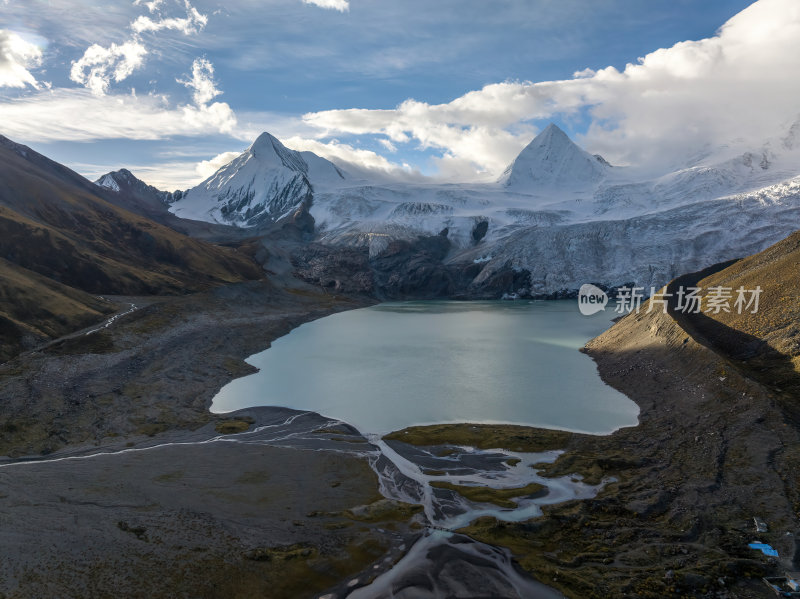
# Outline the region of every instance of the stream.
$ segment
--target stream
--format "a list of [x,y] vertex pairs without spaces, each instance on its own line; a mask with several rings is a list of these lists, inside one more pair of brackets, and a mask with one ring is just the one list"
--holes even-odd
[[[384,433],[416,424],[443,422],[502,422],[601,434],[638,423],[638,407],[602,382],[591,359],[576,350],[609,326],[612,313],[583,318],[573,302],[408,302],[346,312],[303,325],[275,342],[272,348],[247,360],[261,369],[222,388],[211,408],[216,413],[248,408],[269,414],[269,423],[232,436],[177,432],[173,442],[107,450],[77,449],[56,457],[0,462],[0,470],[68,460],[112,459],[117,455],[185,445],[222,443],[259,444],[317,451],[335,451],[366,458],[378,477],[380,493],[387,499],[422,505],[420,536],[393,550],[369,571],[345,581],[319,599],[436,599],[446,597],[484,597],[516,599],[558,599],[561,594],[519,571],[507,550],[483,544],[457,532],[482,516],[515,523],[540,516],[543,505],[594,497],[603,485],[587,485],[577,475],[554,478],[541,477],[535,465],[555,462],[561,452],[524,453],[459,446],[423,448],[383,439]],[[435,483],[514,490],[535,483],[547,488],[531,496],[513,497],[513,508],[475,501]],[[362,432],[368,443],[345,443],[319,431],[352,426]],[[129,311],[110,318],[100,329],[137,308],[132,303]]]
[[[378,576],[352,580],[323,599],[417,599],[467,596],[552,599],[562,595],[516,570],[507,551],[480,543],[456,531],[485,516],[517,523],[541,515],[541,505],[594,497],[601,487],[584,484],[578,476],[544,479],[532,465],[554,462],[560,452],[530,454],[460,447],[444,456],[401,443],[383,441],[383,434],[417,424],[450,423],[510,423],[603,435],[638,422],[638,406],[602,381],[592,360],[577,350],[611,325],[613,310],[583,317],[574,301],[462,302],[438,301],[389,303],[335,315],[302,325],[247,361],[260,371],[229,383],[215,396],[211,411],[221,413],[253,406],[275,405],[311,410],[362,430],[376,451],[367,457],[380,480],[380,492],[387,498],[424,506],[424,534],[391,569],[376,566]],[[436,487],[430,483],[509,489],[536,483],[546,486],[546,493],[514,499],[513,509],[471,501],[454,490]]]

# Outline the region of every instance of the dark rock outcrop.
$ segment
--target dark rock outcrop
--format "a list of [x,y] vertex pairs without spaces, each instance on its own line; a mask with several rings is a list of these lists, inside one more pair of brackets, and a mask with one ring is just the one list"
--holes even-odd
[[443,230],[439,235],[418,237],[414,240],[392,240],[378,256],[370,257],[367,248],[332,246],[315,243],[299,245],[293,249],[291,259],[295,276],[305,281],[339,293],[367,294],[383,300],[424,299],[499,299],[504,296],[530,297],[530,271],[512,267],[510,263],[494,269],[486,276],[480,276],[486,266],[472,261],[456,263],[446,262],[452,248],[447,236],[447,230]]
[[368,253],[366,249],[332,247],[316,243],[299,246],[291,256],[291,261],[294,268],[294,275],[304,281],[321,287],[326,290],[338,293],[354,295],[367,295],[372,296],[375,292],[374,280],[369,264]]
[[477,244],[484,238],[488,230],[489,223],[487,220],[483,220],[476,223],[471,232],[471,236],[474,243]]

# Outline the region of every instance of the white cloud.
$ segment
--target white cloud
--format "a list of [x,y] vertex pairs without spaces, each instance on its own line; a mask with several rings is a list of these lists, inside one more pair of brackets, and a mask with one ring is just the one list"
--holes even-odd
[[[191,74],[186,80],[177,80],[192,90],[192,103],[176,104],[166,96],[154,94],[146,95],[108,93],[112,81],[122,82],[143,65],[148,50],[142,38],[135,33],[130,40],[120,44],[112,43],[107,47],[96,44],[90,45],[79,60],[73,62],[70,72],[71,79],[87,89],[63,88],[51,90],[49,84],[43,84],[47,90],[0,101],[0,120],[5,134],[27,141],[84,141],[108,139],[157,140],[179,136],[195,136],[213,134],[233,134],[237,124],[236,115],[227,103],[213,101],[221,92],[213,81],[214,67],[207,59],[197,59],[193,62]],[[33,60],[40,60],[41,53],[38,48],[21,45],[18,36],[0,34],[0,47],[4,40],[11,40],[9,47],[22,47]],[[195,23],[205,24],[206,20],[185,0],[185,8]],[[135,2],[159,11],[160,1]],[[152,30],[173,28],[168,18],[166,24]],[[0,76],[3,64],[0,57]],[[37,82],[26,79],[33,86]],[[27,56],[19,52],[14,56]]]
[[138,6],[142,5],[146,6],[151,13],[155,12],[160,9],[164,2],[164,0],[153,0],[149,1],[141,0],[135,0],[133,5]]
[[196,135],[202,132],[215,132],[231,134],[237,122],[235,114],[227,103],[216,102],[210,105],[182,106],[180,109],[183,123],[189,126],[189,130]]
[[[134,97],[112,93],[113,85],[143,67],[159,38],[197,32],[205,26],[205,17],[184,1],[138,0],[127,4],[102,30],[113,37],[91,38],[76,34],[82,49],[97,40],[73,68],[79,83],[99,96],[95,97],[83,90],[33,91],[28,96],[0,102],[0,121],[6,133],[26,140],[128,137],[135,139],[166,139],[172,136],[227,132],[238,140],[251,141],[265,129],[301,149],[307,149],[333,159],[384,171],[402,172],[404,168],[391,153],[395,151],[405,159],[414,148],[433,150],[440,175],[451,179],[498,175],[547,119],[590,118],[589,131],[577,141],[615,163],[661,164],[685,157],[705,145],[760,143],[797,118],[800,86],[800,3],[796,0],[760,0],[728,21],[714,36],[659,49],[623,68],[579,69],[569,79],[558,81],[508,81],[491,84],[440,105],[410,99],[389,110],[334,110],[306,114],[301,122],[291,114],[239,115],[239,120],[252,126],[237,125],[237,117],[226,103],[215,102],[219,91],[212,65],[199,58],[183,79],[193,96],[192,102],[182,105],[159,96]],[[13,60],[23,69],[11,78],[20,87],[37,85],[32,71],[41,61],[41,54]],[[336,10],[348,10],[344,0],[313,0],[314,5]],[[360,149],[350,136],[369,136],[379,152]],[[8,54],[0,53],[0,82],[10,77]],[[127,24],[131,24],[127,41],[112,36]],[[184,166],[195,176],[196,159]],[[260,4],[252,0],[246,7],[255,11]],[[273,53],[276,61],[286,51]],[[179,12],[167,14],[168,5]]]
[[[208,20],[207,16],[202,14],[186,0],[185,5],[187,16],[184,18],[163,18],[155,21],[149,17],[143,15],[138,17],[131,25],[131,29],[137,34],[148,32],[155,32],[163,30],[174,30],[179,31],[187,35],[195,34],[202,30],[207,24]],[[151,12],[158,8],[159,4],[155,3],[148,3],[147,5]]]
[[233,132],[236,122],[236,116],[227,104],[218,102],[208,105],[187,105],[171,106],[166,96],[141,96],[116,94],[99,96],[82,89],[58,89],[48,92],[43,91],[31,96],[15,100],[0,102],[0,121],[3,125],[4,134],[27,142],[60,140],[87,141],[106,139],[158,140],[180,135],[191,136]]
[[[135,176],[148,184],[164,191],[185,190],[198,184],[202,180],[193,170],[194,162],[182,161],[160,161],[154,164],[125,163],[123,167],[132,172]],[[94,181],[109,172],[120,168],[120,164],[116,161],[104,164],[74,162],[69,164],[69,167],[90,180]]]
[[415,140],[420,147],[441,149],[440,168],[462,174],[467,167],[498,175],[533,134],[530,121],[566,117],[586,110],[593,121],[582,143],[617,163],[661,164],[682,159],[706,145],[759,144],[798,118],[800,83],[800,3],[795,0],[760,0],[729,20],[713,38],[681,42],[669,48],[656,50],[620,71],[613,67],[576,72],[573,79],[535,83],[510,81],[488,85],[445,104],[432,105],[411,99],[390,110],[333,110],[304,115],[305,122],[317,128],[322,136],[342,134],[387,136],[394,144]]
[[192,66],[192,77],[188,80],[178,80],[178,82],[193,90],[193,98],[196,105],[204,105],[206,104],[222,93],[217,87],[213,79],[214,71],[213,65],[206,59],[195,59]]
[[205,160],[196,165],[195,170],[198,176],[203,180],[207,179],[214,174],[218,170],[229,163],[242,153],[240,152],[231,151],[227,152],[224,152],[209,160]]
[[42,60],[42,53],[40,48],[34,44],[30,43],[14,32],[0,28],[0,87],[7,87],[22,88],[29,86],[38,89],[39,84],[29,69],[39,67]]
[[146,48],[138,41],[132,40],[119,45],[112,43],[107,49],[95,43],[88,48],[80,59],[73,62],[70,73],[70,79],[75,82],[84,86],[96,95],[104,95],[108,90],[112,79],[117,82],[124,80],[142,65],[147,52]]
[[[112,81],[121,82],[143,66],[148,50],[142,39],[141,34],[147,32],[156,32],[164,30],[176,30],[188,35],[194,34],[203,29],[207,23],[207,16],[200,13],[187,0],[183,0],[187,14],[186,18],[162,18],[156,21],[146,16],[140,16],[131,23],[133,35],[130,39],[120,44],[114,43],[107,47],[92,43],[81,58],[73,62],[70,73],[70,79],[76,83],[83,85],[97,95],[107,94]],[[156,0],[145,4],[151,12],[159,9],[160,2]],[[138,0],[135,5],[141,4]]]
[[385,147],[387,151],[391,152],[392,153],[396,153],[397,151],[397,147],[393,144],[391,140],[387,139],[378,139],[379,143]]
[[411,176],[421,178],[420,174],[407,165],[392,162],[374,151],[357,148],[334,140],[327,142],[295,136],[280,140],[286,147],[298,151],[309,151],[340,164],[347,169],[363,170],[386,176],[404,178]]
[[[407,165],[394,163],[371,151],[360,149],[334,141],[326,143],[293,135],[281,140],[287,147],[297,151],[311,151],[318,155],[334,161],[356,177],[365,175],[393,180],[397,179],[410,180],[424,180],[424,177]],[[162,190],[187,189],[193,187],[214,174],[218,170],[240,155],[243,150],[222,152],[208,160],[197,162],[182,160],[164,160],[154,164],[127,165],[126,167],[142,180]],[[72,167],[77,169],[88,178],[95,179],[109,171],[119,167],[113,165],[73,164]],[[172,152],[170,158],[180,157],[181,152]]]
[[349,0],[303,0],[304,3],[314,5],[325,9],[329,9],[336,10],[340,12],[344,12],[349,10]]
[[476,174],[490,174],[502,172],[533,132],[528,126],[514,132],[505,129],[525,118],[514,111],[505,108],[504,103],[513,100],[498,93],[501,87],[525,84],[501,84],[494,86],[488,86],[479,92],[474,92],[445,105],[431,105],[409,99],[393,110],[368,110],[356,109],[329,111],[304,115],[305,122],[322,130],[326,136],[341,133],[357,135],[380,134],[387,136],[392,144],[416,141],[421,149],[435,148],[444,150],[445,163],[450,165],[448,176],[470,172],[473,179]]

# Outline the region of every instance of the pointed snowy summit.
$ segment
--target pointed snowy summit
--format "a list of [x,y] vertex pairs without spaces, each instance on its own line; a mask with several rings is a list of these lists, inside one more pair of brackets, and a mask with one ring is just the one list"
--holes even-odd
[[313,196],[313,183],[344,179],[344,174],[332,163],[309,152],[298,152],[288,148],[272,135],[266,132],[261,134],[249,148],[199,185],[189,190],[180,201],[174,203],[171,209],[178,217],[208,220],[245,227],[256,226],[277,220],[293,212],[302,202],[309,202]]
[[268,165],[277,168],[281,166],[297,172],[307,173],[308,166],[298,153],[285,147],[280,141],[269,133],[264,132],[256,139],[246,152],[256,159],[263,165]]
[[333,163],[309,151],[299,152],[288,148],[270,133],[263,132],[255,141],[247,151],[262,164],[270,164],[276,167],[282,166],[296,172],[303,172],[312,184],[333,180],[345,179],[344,173]]
[[534,191],[540,188],[582,188],[594,185],[605,177],[610,166],[601,156],[589,154],[578,146],[557,126],[551,123],[526,146],[498,180],[506,187],[521,191]]

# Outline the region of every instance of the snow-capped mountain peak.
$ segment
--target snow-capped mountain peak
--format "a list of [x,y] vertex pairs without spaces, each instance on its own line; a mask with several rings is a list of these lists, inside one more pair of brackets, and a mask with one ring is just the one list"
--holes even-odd
[[181,198],[183,194],[183,191],[166,192],[149,185],[136,177],[133,173],[123,168],[116,171],[109,172],[97,179],[94,183],[99,186],[119,194],[135,195],[140,198],[145,197],[153,202],[157,205],[162,204],[167,206]]
[[282,166],[291,170],[305,174],[308,172],[308,165],[302,157],[299,152],[287,148],[276,138],[267,132],[263,132],[246,151],[263,165],[268,165],[276,168]]
[[450,249],[445,261],[449,264],[468,264],[471,270],[480,269],[475,285],[492,278],[509,266],[530,272],[530,289],[537,294],[577,288],[586,281],[599,281],[612,286],[631,281],[644,286],[660,286],[678,274],[762,249],[795,229],[800,205],[800,169],[794,137],[767,140],[762,148],[742,153],[742,147],[706,149],[676,170],[671,164],[656,174],[630,166],[613,166],[577,146],[556,125],[550,125],[522,150],[499,183],[463,184],[384,182],[346,176],[328,161],[311,153],[291,151],[271,135],[263,134],[250,148],[171,207],[178,216],[250,227],[294,216],[304,201],[314,222],[314,240],[327,245],[365,248],[371,258],[381,258],[396,239],[413,244],[421,237],[446,236]]
[[534,190],[538,188],[570,188],[591,186],[604,178],[610,166],[602,157],[590,154],[579,147],[557,126],[551,123],[526,146],[501,177],[500,181],[504,186],[521,190]]
[[296,151],[288,148],[279,140],[267,132],[263,132],[247,150],[253,157],[263,164],[271,164],[285,167],[296,172],[300,172],[307,176],[312,184],[327,182],[331,180],[341,180],[346,178],[344,173],[333,163],[309,151]]
[[266,132],[261,134],[249,148],[202,183],[186,192],[185,196],[170,208],[179,217],[212,221],[246,227],[256,226],[275,221],[292,212],[301,204],[310,201],[313,196],[313,184],[345,179],[343,172],[330,162],[310,152],[299,152],[288,148],[274,136]]
[[97,180],[95,184],[113,191],[119,192],[120,188],[112,173],[108,173]]

